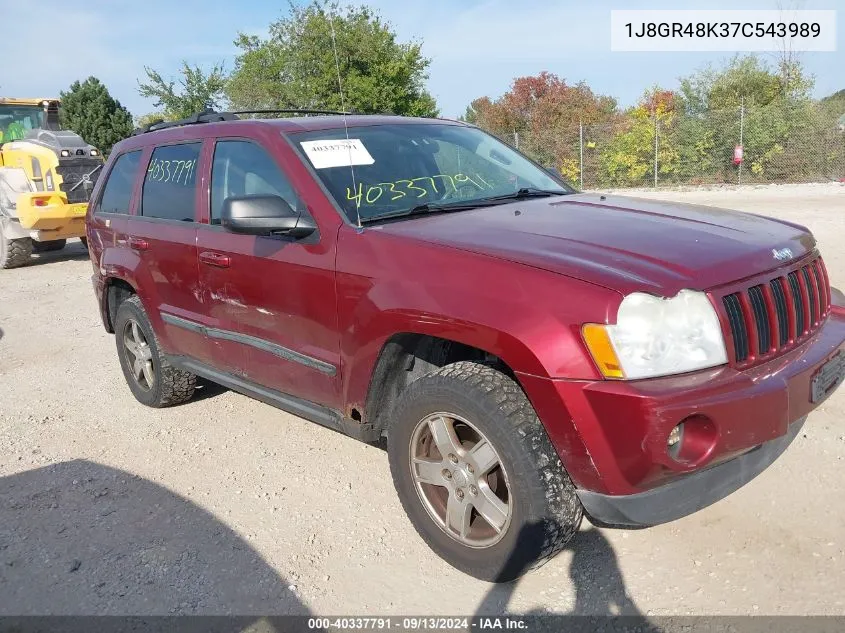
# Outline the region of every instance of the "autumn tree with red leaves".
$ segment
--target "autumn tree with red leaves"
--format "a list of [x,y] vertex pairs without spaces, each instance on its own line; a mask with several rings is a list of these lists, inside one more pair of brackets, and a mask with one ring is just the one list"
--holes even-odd
[[614,121],[619,115],[615,99],[594,93],[584,82],[571,85],[555,74],[543,71],[537,76],[516,78],[509,91],[494,101],[485,96],[474,100],[467,109],[464,119],[481,127],[512,143],[519,142],[520,149],[545,166],[557,168],[571,181],[577,181],[579,174],[579,123],[586,125]]

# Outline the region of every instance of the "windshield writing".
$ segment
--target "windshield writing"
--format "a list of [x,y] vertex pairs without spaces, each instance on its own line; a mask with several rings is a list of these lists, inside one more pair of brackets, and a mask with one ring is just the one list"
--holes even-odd
[[[536,189],[553,192],[568,193],[573,191],[552,175],[494,137],[474,127],[437,122],[428,123],[410,122],[349,127],[349,143],[337,143],[346,139],[347,131],[342,128],[289,134],[295,147],[352,222],[371,220],[384,216],[395,216],[421,205],[472,206],[473,202],[514,194],[522,189]],[[331,148],[317,153],[316,148]]]
[[495,187],[478,174],[472,175],[457,173],[455,174],[439,174],[374,184],[357,183],[357,191],[347,186],[346,193],[347,200],[354,201],[358,208],[362,206],[376,206],[385,194],[390,197],[390,201],[394,202],[405,198],[418,199],[435,196],[439,194],[458,194],[467,187],[472,191],[494,191]]

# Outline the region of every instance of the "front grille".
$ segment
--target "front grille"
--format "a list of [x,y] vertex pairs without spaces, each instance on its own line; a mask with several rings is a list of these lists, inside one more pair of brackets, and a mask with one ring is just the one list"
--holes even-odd
[[789,273],[732,293],[722,297],[728,329],[727,333],[733,342],[734,359],[737,364],[744,364],[793,346],[817,330],[830,310],[830,295],[823,260],[817,259]]

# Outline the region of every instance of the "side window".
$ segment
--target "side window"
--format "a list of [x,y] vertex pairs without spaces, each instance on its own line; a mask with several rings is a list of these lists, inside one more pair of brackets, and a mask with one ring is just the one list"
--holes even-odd
[[145,217],[194,222],[197,187],[197,169],[201,146],[200,142],[191,143],[158,147],[153,152],[147,171],[143,188],[141,214]]
[[226,198],[248,195],[277,195],[286,200],[296,210],[298,203],[296,195],[292,187],[272,157],[261,147],[253,142],[237,140],[224,140],[216,142],[211,179],[211,207],[210,212],[211,224],[220,224],[222,206]]
[[138,150],[119,156],[109,174],[102,193],[98,209],[99,212],[122,214],[129,214],[131,198],[142,152]]

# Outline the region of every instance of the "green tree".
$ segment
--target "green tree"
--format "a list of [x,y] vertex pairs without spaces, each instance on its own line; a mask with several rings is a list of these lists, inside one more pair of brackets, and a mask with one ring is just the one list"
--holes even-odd
[[[657,144],[657,157],[658,179],[671,177],[677,168],[679,156],[675,132],[677,120],[675,93],[655,87],[645,92],[638,105],[626,112],[625,130],[614,137],[602,152],[600,159],[607,184],[614,186],[635,186],[652,184],[654,180],[655,146]],[[655,144],[656,133],[658,137]]]
[[[345,7],[317,0],[306,6],[291,5],[289,15],[270,25],[269,38],[240,34],[235,43],[240,49],[232,75],[226,87],[226,94],[236,109],[281,108],[345,109],[367,113],[390,112],[401,115],[434,116],[438,113],[434,98],[424,88],[430,60],[422,56],[420,42],[399,42],[391,25],[383,21],[377,12],[365,6]],[[344,99],[339,95],[338,74],[340,75]]]
[[821,167],[810,165],[807,157],[819,152],[812,151],[801,155],[801,150],[819,136],[817,118],[810,99],[813,79],[806,75],[801,64],[789,56],[781,57],[774,66],[754,55],[732,57],[721,68],[705,67],[682,79],[680,86],[682,117],[678,127],[679,152],[681,157],[680,176],[690,179],[700,178],[735,182],[738,177],[737,169],[731,162],[733,148],[741,142],[744,147],[743,179],[762,181],[795,179],[810,171],[826,168],[829,158],[821,155]]
[[707,66],[680,80],[680,92],[685,113],[693,115],[710,111],[741,107],[741,103],[749,107],[760,107],[779,102],[796,102],[808,100],[813,84],[812,78],[806,76],[799,62],[782,60],[775,69],[755,55],[736,56],[730,59],[719,69]]
[[216,65],[206,74],[200,66],[191,66],[183,60],[177,87],[177,80],[165,80],[158,71],[144,67],[148,80],[145,84],[139,81],[139,93],[144,97],[155,99],[154,106],[163,110],[161,118],[172,120],[183,118],[207,108],[219,109],[224,101],[224,94],[227,78],[223,65]]
[[132,117],[128,110],[110,95],[106,87],[96,77],[90,77],[83,82],[75,81],[66,92],[61,92],[60,122],[63,128],[76,132],[88,143],[96,147],[105,154],[109,153],[114,144],[130,135],[133,129]]

